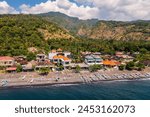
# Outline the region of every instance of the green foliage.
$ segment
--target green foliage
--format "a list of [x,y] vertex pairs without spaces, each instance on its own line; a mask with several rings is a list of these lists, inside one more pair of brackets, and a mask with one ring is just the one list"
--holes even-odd
[[27,60],[29,61],[37,59],[36,58],[36,54],[30,52],[30,53],[27,54]]
[[129,70],[133,70],[135,66],[135,63],[133,62],[129,62],[128,64],[127,62],[126,69]]
[[19,72],[22,72],[22,66],[21,65],[17,65],[17,70],[15,71]]
[[67,33],[62,29],[60,28],[56,25],[52,23],[46,21],[39,17],[32,15],[1,15],[0,18],[0,55],[18,56],[19,55],[28,55],[28,48],[33,47],[37,48],[38,50],[40,49],[46,51],[50,50],[49,49],[49,47],[43,35],[44,34],[40,32],[39,29],[43,29],[48,31],[50,33],[55,34],[59,34],[60,32]]
[[136,64],[137,70],[142,71],[144,68],[145,70],[145,65],[141,63],[138,63]]
[[119,70],[123,71],[125,69],[125,65],[120,65],[119,68]]
[[40,75],[48,75],[48,74],[50,71],[50,69],[45,67],[41,68],[39,70]]
[[[105,40],[105,38],[101,39],[94,39],[96,40],[85,38],[76,38],[68,40],[69,39],[59,39],[55,38],[47,40],[44,39],[44,35],[38,30],[40,29],[47,30],[51,33],[55,35],[56,34],[60,34],[57,32],[62,32],[67,33],[64,29],[60,28],[56,25],[52,23],[49,22],[41,17],[36,16],[32,15],[3,15],[1,16],[0,17],[0,56],[4,56],[6,55],[11,56],[26,55],[28,60],[28,61],[36,59],[35,58],[35,54],[37,53],[31,53],[27,50],[31,47],[35,47],[38,51],[40,50],[45,52],[46,53],[50,52],[49,51],[49,50],[61,48],[66,51],[68,51],[72,52],[73,56],[73,62],[77,62],[78,63],[83,62],[83,59],[80,53],[81,51],[100,52],[103,54],[109,54],[113,55],[116,51],[122,51],[134,53],[135,52],[140,52],[140,55],[136,56],[136,61],[150,60],[150,41],[140,40],[133,40],[128,38],[125,40],[129,40],[131,41],[114,40],[108,39],[110,40]],[[137,28],[136,29],[132,28],[128,28],[129,32],[134,30],[139,31],[145,31],[143,32],[150,36],[147,29],[150,27],[149,22],[139,21],[135,23],[114,22],[112,21],[108,22],[104,21],[100,21],[107,24],[110,28],[118,26],[128,27],[132,25],[130,24],[135,24]],[[91,25],[89,22],[90,27],[98,21],[91,20]],[[76,19],[72,19],[73,23],[79,19],[74,18]]]
[[80,73],[81,68],[78,64],[75,68],[75,72],[78,73]]
[[89,71],[91,72],[95,72],[103,68],[101,67],[103,66],[99,65],[94,64],[94,65],[89,66]]
[[63,65],[58,63],[57,65],[57,69],[60,71],[64,70],[64,66]]

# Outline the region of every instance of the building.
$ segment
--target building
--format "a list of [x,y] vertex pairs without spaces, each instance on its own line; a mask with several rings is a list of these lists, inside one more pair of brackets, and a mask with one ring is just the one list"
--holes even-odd
[[56,64],[60,64],[64,66],[64,68],[66,68],[70,66],[71,60],[71,52],[63,52],[62,49],[58,48],[60,49],[54,50],[53,50],[49,53],[48,58],[50,61],[56,65]]
[[41,62],[46,61],[44,60],[48,57],[44,54],[37,54],[36,56],[36,60],[37,62]]
[[103,64],[103,60],[100,56],[94,55],[88,55],[84,57],[86,58],[85,59],[84,62],[89,65],[94,65],[95,64],[102,65]]
[[104,60],[103,63],[104,66],[107,67],[115,67],[120,65],[121,63],[115,60]]
[[15,72],[16,72],[17,68],[18,67],[13,66],[15,67],[10,67],[6,68],[6,71],[10,73]]
[[49,53],[48,58],[49,60],[53,61],[53,57],[56,56],[61,55],[66,57],[71,58],[71,52],[63,52],[62,49],[56,49],[58,50],[53,50]]
[[70,63],[71,63],[71,59],[65,56],[61,55],[55,55],[53,58],[53,63],[56,64],[60,64],[64,66],[65,67],[69,67]]
[[18,63],[16,64],[25,65],[28,63],[26,56],[16,56],[14,57],[15,61],[16,62]]
[[15,59],[13,57],[5,56],[0,56],[0,66],[6,67],[10,67],[14,65],[15,63]]
[[47,68],[51,69],[55,67],[54,66],[49,60],[44,60],[46,61],[37,62],[35,68],[35,70],[38,70],[42,68]]
[[115,55],[116,57],[121,58],[124,56],[124,52],[116,52]]
[[33,60],[27,63],[28,64],[22,65],[22,67],[23,71],[27,72],[28,71],[34,71],[34,67],[36,66],[36,61]]

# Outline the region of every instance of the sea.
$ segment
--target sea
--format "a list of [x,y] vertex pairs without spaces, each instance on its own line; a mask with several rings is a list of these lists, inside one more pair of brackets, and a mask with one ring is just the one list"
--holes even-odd
[[150,100],[150,80],[138,80],[136,81],[117,81],[103,82],[87,84],[78,84],[72,85],[74,84],[70,84],[64,85],[66,84],[61,85],[45,86],[24,87],[16,88],[10,88],[0,89],[0,100]]

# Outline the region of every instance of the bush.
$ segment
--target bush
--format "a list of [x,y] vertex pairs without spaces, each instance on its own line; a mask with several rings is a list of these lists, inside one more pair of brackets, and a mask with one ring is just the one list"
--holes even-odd
[[119,70],[123,71],[125,69],[125,65],[120,65],[119,68]]
[[22,66],[21,65],[17,65],[17,72],[22,72]]
[[90,73],[91,72],[95,72],[103,68],[101,67],[103,66],[99,65],[94,64],[96,65],[91,65],[89,68]]
[[48,75],[48,74],[50,71],[50,69],[48,68],[40,68],[39,72],[41,76],[42,75]]
[[81,68],[78,64],[75,69],[76,74],[77,73],[80,73]]
[[129,70],[133,70],[135,66],[135,63],[133,62],[129,62],[128,64],[127,62],[126,69]]
[[143,71],[141,70],[145,69],[145,65],[141,63],[138,63],[136,66],[138,71]]

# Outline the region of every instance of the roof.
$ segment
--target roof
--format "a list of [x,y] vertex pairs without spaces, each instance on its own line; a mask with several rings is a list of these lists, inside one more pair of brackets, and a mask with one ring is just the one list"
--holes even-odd
[[123,52],[116,52],[117,55],[123,55],[125,53]]
[[102,59],[100,56],[96,55],[88,55],[84,57],[87,59]]
[[120,65],[120,62],[119,62],[115,60],[106,60],[102,62],[104,63],[102,64],[109,66],[115,66]]
[[87,59],[94,59],[93,56],[88,55],[84,57]]
[[67,57],[61,55],[57,55],[52,58],[54,59],[63,59],[65,61],[69,61],[71,60]]
[[38,66],[43,65],[52,65],[52,63],[48,60],[46,60],[42,62],[37,62],[37,64]]
[[54,49],[50,51],[53,53],[56,53],[56,50]]
[[7,71],[16,71],[18,69],[15,67],[10,67],[5,70]]
[[62,49],[60,48],[56,50],[58,51],[56,52],[62,52]]
[[3,61],[15,60],[14,59],[13,57],[5,56],[0,56],[0,60]]

